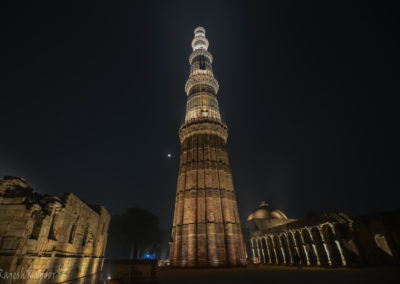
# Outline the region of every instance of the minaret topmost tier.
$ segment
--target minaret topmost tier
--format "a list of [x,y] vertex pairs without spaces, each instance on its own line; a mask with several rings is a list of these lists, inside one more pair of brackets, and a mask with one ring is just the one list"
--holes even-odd
[[202,27],[197,27],[194,31],[195,36],[193,40],[192,41],[192,47],[194,51],[200,49],[207,50],[209,45],[209,43],[206,37],[205,36],[205,29]]
[[188,96],[186,116],[185,121],[187,122],[196,119],[208,119],[221,120],[221,118],[218,106],[217,95],[219,87],[218,81],[214,77],[212,66],[213,58],[210,52],[208,51],[209,43],[206,37],[206,33],[204,27],[197,27],[194,31],[194,38],[191,43],[193,51],[189,57],[190,69],[190,74],[185,86],[185,90]]
[[220,86],[214,76],[212,69],[212,65],[213,58],[210,52],[207,51],[209,44],[208,40],[205,35],[205,29],[202,27],[197,27],[194,31],[194,38],[191,43],[193,51],[189,57],[189,62],[191,66],[190,70],[190,74],[185,86],[185,90],[188,96],[189,96],[198,89],[199,86],[208,87],[213,94],[216,95]]

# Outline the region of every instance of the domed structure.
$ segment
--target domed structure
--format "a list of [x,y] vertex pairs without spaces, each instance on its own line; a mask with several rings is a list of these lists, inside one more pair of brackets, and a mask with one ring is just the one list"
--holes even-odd
[[281,211],[271,206],[263,201],[257,208],[257,209],[248,216],[247,220],[243,223],[245,228],[249,231],[247,232],[264,231],[274,227],[283,225],[295,221],[295,219],[290,219]]
[[281,211],[272,207],[265,202],[263,201],[254,212],[250,214],[247,220],[250,221],[254,219],[273,219],[288,220],[287,216]]

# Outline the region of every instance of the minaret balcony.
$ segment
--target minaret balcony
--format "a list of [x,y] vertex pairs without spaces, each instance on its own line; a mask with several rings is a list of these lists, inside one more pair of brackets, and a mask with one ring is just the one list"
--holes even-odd
[[198,118],[190,120],[185,123],[180,127],[179,131],[179,135],[181,143],[187,138],[193,135],[205,134],[212,135],[216,135],[222,137],[226,144],[228,136],[228,129],[227,125],[218,119],[214,119],[209,117],[207,118]]
[[197,85],[207,85],[213,88],[215,92],[216,95],[220,87],[219,86],[218,81],[212,76],[205,74],[197,74],[199,75],[190,76],[185,85],[185,90],[188,96],[192,87],[196,86]]

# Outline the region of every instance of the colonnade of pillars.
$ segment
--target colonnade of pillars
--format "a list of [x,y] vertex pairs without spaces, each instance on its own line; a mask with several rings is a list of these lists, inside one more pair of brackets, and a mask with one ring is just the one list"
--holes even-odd
[[312,227],[307,227],[296,230],[290,230],[273,234],[267,234],[263,236],[254,237],[250,240],[251,244],[252,258],[253,263],[288,265],[324,266],[328,267],[347,266],[347,263],[341,240],[337,235],[333,224],[328,224]]

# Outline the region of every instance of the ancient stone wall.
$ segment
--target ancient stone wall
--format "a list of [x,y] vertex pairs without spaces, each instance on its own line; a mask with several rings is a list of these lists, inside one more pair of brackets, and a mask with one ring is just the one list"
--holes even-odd
[[14,277],[13,283],[38,283],[41,278],[49,278],[41,281],[40,283],[55,283],[96,273],[102,270],[110,216],[106,209],[102,206],[90,206],[71,193],[66,194],[61,198],[54,196],[44,196],[37,194],[22,178],[4,177],[0,181],[0,277]]

